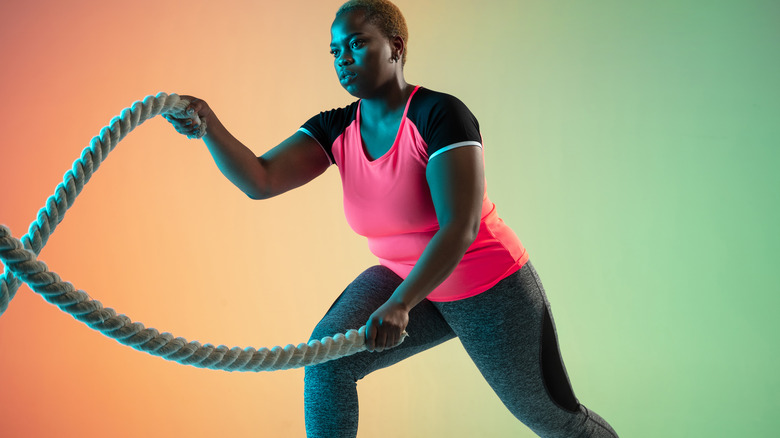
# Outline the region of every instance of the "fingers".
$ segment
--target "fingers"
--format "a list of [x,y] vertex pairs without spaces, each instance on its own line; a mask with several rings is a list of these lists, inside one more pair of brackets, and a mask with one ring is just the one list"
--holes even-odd
[[205,123],[211,111],[207,103],[201,99],[186,95],[178,95],[182,100],[188,102],[183,114],[180,113],[175,117],[169,114],[164,114],[165,119],[172,124],[177,132],[186,136],[191,139],[202,137],[205,133]]
[[176,131],[181,134],[189,136],[194,135],[198,133],[200,128],[199,123],[190,118],[183,119],[179,118],[176,118],[166,114],[164,116],[167,121],[171,123]]
[[408,309],[401,303],[388,301],[373,313],[366,323],[366,348],[370,351],[380,352],[397,346],[400,342],[405,328],[409,320]]
[[387,347],[387,337],[388,337],[386,328],[383,330],[379,330],[377,334],[374,349],[373,351],[380,352],[384,351]]
[[202,109],[202,100],[190,95],[179,95],[180,99],[188,102],[188,104],[184,111],[188,114],[196,113],[198,110]]
[[371,319],[367,322],[366,335],[366,339],[365,343],[368,351],[374,351],[377,333],[377,329],[375,325]]
[[386,339],[386,348],[389,349],[394,347],[397,346],[398,342],[398,337],[397,332],[398,331],[394,330],[392,332],[388,333],[388,335]]
[[367,324],[366,335],[366,347],[368,351],[376,352],[380,352],[384,350],[386,343],[386,329],[383,329],[381,321],[377,322],[374,318],[370,318]]
[[200,119],[209,115],[210,109],[206,103],[206,102],[201,99],[189,96],[186,96],[187,100],[190,102],[186,108],[185,107],[185,112],[189,117],[193,119],[195,124],[200,124]]
[[199,99],[189,96],[184,97],[191,102],[184,111],[189,115],[198,114],[202,109],[203,105],[203,101]]
[[395,347],[400,343],[401,338],[405,332],[397,327],[392,327],[372,319],[367,322],[365,346],[368,351],[379,352]]

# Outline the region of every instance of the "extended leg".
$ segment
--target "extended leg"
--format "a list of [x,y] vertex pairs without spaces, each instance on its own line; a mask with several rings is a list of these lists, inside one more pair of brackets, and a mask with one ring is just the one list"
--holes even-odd
[[468,299],[452,302],[435,304],[460,339],[468,353],[495,392],[514,415],[541,437],[556,437],[563,438],[582,437],[614,438],[618,436],[606,421],[579,403],[572,389],[559,351],[554,323],[543,287],[531,263],[527,262],[521,270],[511,275],[486,292]]

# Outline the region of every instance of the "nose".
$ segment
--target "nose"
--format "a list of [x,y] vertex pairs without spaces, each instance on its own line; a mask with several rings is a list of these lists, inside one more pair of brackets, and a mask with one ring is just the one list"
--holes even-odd
[[339,67],[350,65],[354,62],[353,59],[345,54],[343,54],[337,59],[337,63]]

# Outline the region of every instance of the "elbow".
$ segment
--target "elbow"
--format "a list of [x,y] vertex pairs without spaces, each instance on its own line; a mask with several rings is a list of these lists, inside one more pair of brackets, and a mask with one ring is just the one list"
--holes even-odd
[[451,235],[457,242],[464,253],[474,242],[478,235],[480,227],[480,220],[470,220],[470,221],[459,223],[450,223],[440,228],[446,232],[446,233]]
[[251,192],[245,191],[244,193],[252,200],[265,200],[270,198],[274,196],[269,193],[270,192]]
[[264,200],[275,196],[280,193],[275,191],[270,181],[259,177],[254,177],[245,181],[239,187],[243,193],[253,200]]
[[256,185],[255,187],[245,188],[241,190],[246,195],[252,200],[263,200],[268,199],[274,196],[270,189],[265,189]]
[[268,176],[268,172],[264,167],[261,157],[258,157],[257,162],[260,165],[254,167],[254,171],[246,173],[241,182],[237,185],[243,193],[253,200],[263,200],[268,199],[276,195],[278,193],[274,193],[272,182]]
[[259,200],[268,199],[256,193],[244,193],[252,200]]
[[479,219],[468,224],[464,233],[464,238],[467,243],[467,248],[471,246],[471,245],[476,239],[478,235],[480,227],[481,222]]

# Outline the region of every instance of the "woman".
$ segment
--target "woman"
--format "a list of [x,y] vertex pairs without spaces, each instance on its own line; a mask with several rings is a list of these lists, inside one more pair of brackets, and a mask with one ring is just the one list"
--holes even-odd
[[[404,19],[396,6],[385,0],[351,0],[340,8],[331,27],[331,50],[340,84],[359,100],[346,107],[321,113],[308,120],[297,132],[259,158],[232,136],[203,100],[192,98],[189,110],[208,123],[204,141],[222,173],[253,200],[272,197],[309,182],[335,163],[342,177],[346,218],[356,232],[367,237],[371,251],[380,259],[380,265],[367,269],[345,289],[315,328],[312,340],[367,324],[366,343],[369,351],[305,369],[305,412],[308,437],[356,437],[358,421],[357,379],[457,336],[490,385],[514,415],[542,437],[617,437],[613,429],[600,417],[580,404],[574,395],[559,353],[553,320],[541,282],[517,236],[499,218],[485,191],[482,143],[477,120],[457,98],[406,83],[403,72],[408,36]],[[196,120],[170,120],[181,134],[191,134],[198,129]],[[411,336],[397,346],[405,329]]]

